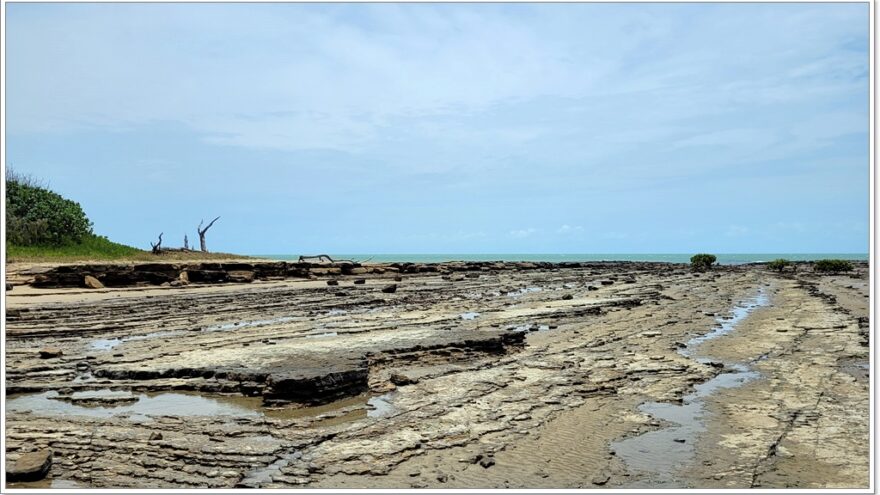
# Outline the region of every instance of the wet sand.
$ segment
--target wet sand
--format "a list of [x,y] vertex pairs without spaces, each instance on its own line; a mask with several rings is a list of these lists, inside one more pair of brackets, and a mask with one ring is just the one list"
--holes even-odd
[[[7,294],[7,455],[12,461],[28,451],[49,446],[56,457],[47,481],[9,486],[338,488],[631,488],[867,487],[869,470],[868,273],[864,263],[850,275],[815,275],[807,264],[781,276],[757,266],[724,267],[697,275],[684,265],[639,263],[591,263],[550,266],[509,264],[439,267],[436,272],[320,275],[315,279],[97,289],[16,287]],[[61,349],[62,356],[42,359],[40,349]],[[398,287],[392,294],[380,290],[394,282]]]

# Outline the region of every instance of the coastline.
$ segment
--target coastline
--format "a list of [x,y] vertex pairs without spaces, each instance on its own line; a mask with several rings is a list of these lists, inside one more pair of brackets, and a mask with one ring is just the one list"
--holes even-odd
[[[690,257],[695,253],[595,253],[591,254],[511,253],[482,253],[464,254],[460,253],[412,254],[330,254],[333,259],[347,259],[364,262],[383,263],[405,262],[416,263],[438,263],[459,261],[552,262],[648,262],[689,263]],[[813,261],[821,259],[843,259],[853,261],[869,261],[869,253],[716,253],[719,264],[728,265],[768,262],[781,257],[790,261]],[[270,254],[254,254],[255,258],[285,261],[296,261],[300,255]]]

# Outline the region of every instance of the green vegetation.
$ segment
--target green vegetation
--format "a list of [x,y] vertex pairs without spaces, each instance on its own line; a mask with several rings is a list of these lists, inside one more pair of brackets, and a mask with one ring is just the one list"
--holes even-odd
[[834,259],[823,259],[815,262],[814,267],[815,271],[826,273],[834,273],[850,271],[853,269],[852,263],[846,260]]
[[148,255],[148,252],[128,246],[112,242],[105,237],[88,234],[80,242],[57,246],[36,245],[24,246],[7,243],[7,260],[21,261],[60,260],[66,259],[71,260],[83,259],[90,260],[108,260],[135,257],[139,255]]
[[767,263],[767,268],[774,271],[781,272],[788,266],[792,264],[789,260],[780,258]]
[[157,261],[242,259],[248,257],[221,253],[212,253],[185,251],[163,251],[158,255],[150,252],[110,241],[107,237],[96,235],[92,232],[92,225],[79,204],[51,191],[44,182],[27,175],[20,175],[7,168],[6,181],[7,190],[6,203],[6,262],[19,262],[106,260],[139,261]]
[[7,168],[6,181],[6,236],[7,261],[77,259],[117,259],[139,255],[145,251],[109,241],[106,237],[95,235],[92,231],[92,224],[79,204],[51,191],[44,182],[27,175],[20,175]]
[[692,268],[697,271],[705,271],[710,270],[712,266],[716,261],[716,256],[711,254],[700,253],[693,256],[690,258]]
[[79,243],[92,233],[92,225],[79,204],[49,190],[33,178],[19,175],[11,171],[7,171],[6,184],[6,213],[7,243],[22,246],[61,246]]

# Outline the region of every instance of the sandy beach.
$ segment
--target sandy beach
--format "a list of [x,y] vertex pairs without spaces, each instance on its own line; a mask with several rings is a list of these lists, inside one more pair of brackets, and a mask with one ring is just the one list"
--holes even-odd
[[[681,488],[867,488],[869,467],[868,266],[862,262],[852,274],[818,275],[804,262],[794,272],[772,273],[760,265],[724,266],[698,274],[685,265],[658,263],[471,263],[364,265],[312,265],[308,268],[246,266],[238,260],[228,265],[155,267],[141,270],[198,279],[198,270],[233,273],[253,282],[146,283],[136,270],[123,277],[115,267],[73,266],[63,278],[46,266],[14,265],[8,278],[18,284],[6,294],[7,455],[10,463],[28,452],[51,448],[54,463],[46,480],[8,485],[21,487],[500,488],[676,487]],[[101,289],[66,286],[88,272],[118,285]]]

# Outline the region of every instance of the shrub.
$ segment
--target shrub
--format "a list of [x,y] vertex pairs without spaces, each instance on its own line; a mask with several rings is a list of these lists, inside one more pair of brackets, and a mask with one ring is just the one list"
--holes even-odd
[[79,204],[43,187],[32,178],[20,176],[13,173],[6,176],[6,210],[7,242],[20,245],[63,245],[79,242],[87,236],[92,234],[92,225]]
[[693,269],[699,271],[705,271],[711,269],[712,265],[716,260],[716,256],[711,254],[700,253],[702,254],[697,254],[691,257],[690,261]]
[[767,263],[767,268],[778,272],[782,272],[786,267],[791,265],[791,262],[789,260],[780,258]]
[[833,259],[823,259],[815,262],[814,267],[815,271],[827,273],[830,272],[841,272],[850,271],[853,269],[853,265],[847,260]]

